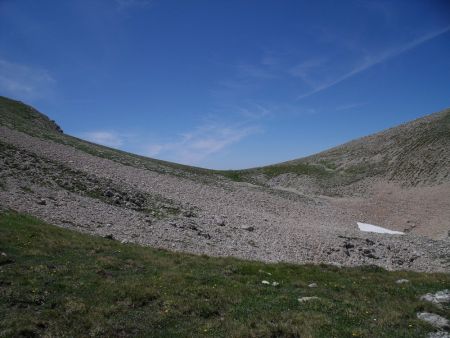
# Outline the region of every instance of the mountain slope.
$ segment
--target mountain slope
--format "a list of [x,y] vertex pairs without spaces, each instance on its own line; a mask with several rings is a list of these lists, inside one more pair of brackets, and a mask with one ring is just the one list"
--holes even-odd
[[439,184],[450,179],[450,109],[433,114],[370,136],[359,139],[321,153],[299,160],[287,162],[288,164],[309,163],[318,165],[323,164],[334,167],[337,172],[341,171],[354,174],[360,177],[380,176],[389,180],[393,180],[412,185],[424,184],[428,185]]
[[264,184],[283,186],[297,186],[314,184],[319,192],[327,194],[334,194],[341,186],[346,186],[365,179],[374,178],[397,182],[403,185],[411,186],[424,185],[437,185],[450,181],[450,108],[381,132],[349,142],[326,151],[307,157],[269,166],[245,170],[233,171],[236,179],[257,182]]
[[[435,113],[373,135],[364,137],[311,156],[264,167],[242,170],[211,170],[148,158],[101,146],[63,134],[61,128],[52,120],[32,107],[17,101],[0,96],[0,125],[15,129],[37,137],[50,139],[57,142],[72,146],[97,156],[111,159],[127,165],[137,166],[162,172],[188,176],[194,174],[205,176],[219,174],[232,179],[260,183],[283,174],[303,175],[316,179],[324,185],[333,186],[350,184],[359,180],[376,176],[414,186],[419,184],[432,185],[450,181],[450,109]],[[257,176],[266,176],[262,179]]]
[[95,156],[109,159],[122,164],[146,169],[158,172],[200,179],[207,179],[212,174],[211,170],[190,166],[159,160],[133,154],[89,142],[63,133],[61,128],[52,120],[32,107],[21,102],[0,96],[0,124],[11,129],[17,130],[37,138],[48,140],[75,148]]
[[[30,214],[55,225],[119,240],[179,251],[220,256],[230,256],[270,262],[326,263],[350,266],[373,264],[389,269],[408,269],[422,271],[450,271],[450,247],[447,233],[450,226],[448,167],[447,129],[448,112],[433,115],[404,126],[358,140],[311,157],[278,165],[240,171],[214,171],[146,158],[90,143],[64,134],[52,121],[22,103],[3,98],[0,102],[0,207]],[[404,236],[390,236],[359,232],[355,222],[369,223],[408,233]],[[426,167],[430,161],[423,161],[428,153],[436,163]],[[408,135],[418,135],[419,130],[424,132],[412,142]],[[417,171],[412,164],[416,163],[427,170]],[[382,152],[391,152],[383,158]],[[415,150],[406,152],[413,145]]]
[[0,124],[10,128],[15,129],[32,134],[57,133],[62,133],[61,128],[52,120],[32,107],[21,102],[6,98],[7,97],[0,96]]

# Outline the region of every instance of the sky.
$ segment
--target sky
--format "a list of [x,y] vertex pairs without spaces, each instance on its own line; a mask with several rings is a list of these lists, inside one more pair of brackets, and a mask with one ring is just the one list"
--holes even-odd
[[270,164],[306,156],[359,137],[450,107],[450,3],[446,0],[399,0],[393,1],[373,0],[312,1],[290,0],[94,0],[0,0],[0,95],[17,99],[29,104],[58,122],[66,133],[98,143],[147,156],[185,164],[218,169],[246,168]]

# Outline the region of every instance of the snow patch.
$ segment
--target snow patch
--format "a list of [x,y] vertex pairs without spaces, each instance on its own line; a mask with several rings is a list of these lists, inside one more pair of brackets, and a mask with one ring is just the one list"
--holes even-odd
[[357,222],[357,224],[360,230],[364,232],[371,232],[389,234],[397,234],[402,235],[405,233],[403,232],[390,230],[382,227],[370,224]]

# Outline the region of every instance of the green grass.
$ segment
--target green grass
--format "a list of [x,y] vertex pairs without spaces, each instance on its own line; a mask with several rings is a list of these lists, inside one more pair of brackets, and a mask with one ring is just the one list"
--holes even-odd
[[5,125],[13,129],[24,131],[31,131],[36,133],[43,130],[57,133],[58,127],[54,122],[38,112],[31,107],[23,104],[23,103],[0,96],[0,124]]
[[291,173],[311,176],[317,178],[328,178],[332,177],[334,168],[329,167],[324,164],[315,164],[305,163],[290,164],[279,164],[249,169],[239,170],[218,171],[217,173],[222,175],[234,181],[240,182],[243,181],[248,181],[254,183],[252,178],[253,176],[263,174],[268,178],[272,178],[282,174]]
[[306,175],[314,177],[322,178],[327,177],[331,175],[329,171],[324,167],[320,165],[313,164],[307,163],[298,163],[296,164],[282,164],[270,166],[265,167],[261,168],[262,173],[270,177],[274,177],[286,173],[294,173],[300,175]]
[[[189,337],[201,336],[228,337],[420,337],[433,329],[416,319],[416,312],[425,309],[449,317],[450,309],[439,310],[417,299],[420,295],[450,287],[450,275],[403,272],[388,272],[375,267],[341,269],[330,266],[300,266],[285,264],[266,264],[227,258],[215,258],[175,253],[132,245],[78,233],[48,225],[34,218],[10,212],[0,213],[0,251],[7,254],[0,256],[0,337],[25,336],[126,336]],[[303,296],[319,296],[320,300],[301,304],[296,299]],[[280,283],[278,287],[262,285],[261,280],[276,281]],[[412,283],[399,285],[394,281],[406,277]],[[318,288],[306,287],[316,281]]]

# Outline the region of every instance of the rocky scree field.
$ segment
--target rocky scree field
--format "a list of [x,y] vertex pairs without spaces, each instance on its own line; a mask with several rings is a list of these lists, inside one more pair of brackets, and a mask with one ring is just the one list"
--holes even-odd
[[[230,256],[267,262],[322,263],[344,266],[375,265],[391,270],[441,271],[448,272],[450,268],[450,243],[448,233],[450,226],[450,110],[434,114],[383,132],[354,141],[313,156],[272,166],[238,171],[217,171],[180,165],[138,156],[87,142],[64,134],[57,124],[30,106],[5,98],[0,99],[0,202],[3,209],[26,213],[56,225],[95,235],[176,251],[219,256]],[[405,236],[359,232],[355,222],[365,222],[405,232]]]

